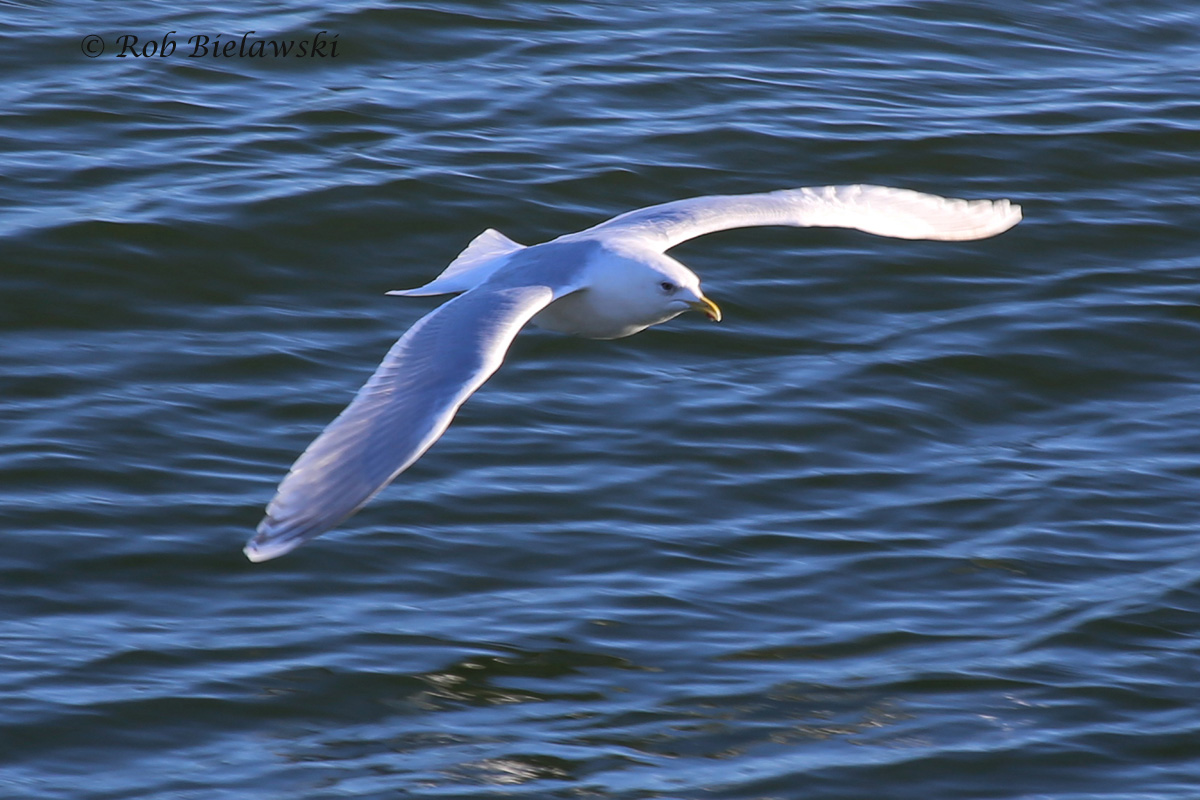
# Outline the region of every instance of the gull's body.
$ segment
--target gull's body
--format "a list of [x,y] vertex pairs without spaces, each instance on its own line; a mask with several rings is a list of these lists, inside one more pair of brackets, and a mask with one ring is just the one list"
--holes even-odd
[[844,227],[904,239],[972,240],[994,236],[1021,220],[1020,207],[1005,201],[957,201],[905,190],[869,185],[796,189],[760,194],[692,198],[629,212],[588,229],[527,248],[490,229],[478,237],[435,281],[417,289],[389,293],[403,295],[459,294],[415,323],[391,350],[348,407],[306,449],[283,480],[245,554],[254,562],[277,557],[342,522],[420,457],[445,431],[460,406],[500,365],[513,338],[526,323],[565,333],[603,340],[628,336],[693,308],[719,321],[720,310],[701,293],[698,277],[664,251],[688,239],[719,230],[753,226]]

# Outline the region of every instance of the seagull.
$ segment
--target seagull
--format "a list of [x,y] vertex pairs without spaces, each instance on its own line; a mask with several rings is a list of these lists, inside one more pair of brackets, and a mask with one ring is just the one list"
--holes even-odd
[[481,234],[435,279],[420,288],[387,292],[404,296],[457,295],[417,321],[394,345],[351,402],[304,451],[281,482],[244,554],[254,563],[276,558],[341,523],[414,463],[443,435],[461,405],[499,368],[514,337],[528,323],[556,332],[597,339],[625,337],[693,310],[720,322],[721,309],[701,291],[699,277],[665,252],[680,243],[715,231],[756,226],[831,227],[848,228],[892,238],[960,241],[987,238],[1008,230],[1022,219],[1020,207],[1007,200],[961,200],[883,186],[851,185],[788,189],[763,193],[696,197],[630,211],[585,230],[526,247],[490,228]]

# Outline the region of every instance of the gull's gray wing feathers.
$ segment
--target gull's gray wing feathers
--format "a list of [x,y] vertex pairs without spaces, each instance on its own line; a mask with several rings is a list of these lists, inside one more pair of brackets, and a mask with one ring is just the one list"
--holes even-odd
[[839,227],[856,229],[883,236],[907,239],[966,240],[992,237],[1014,226],[1021,218],[1021,207],[1006,200],[966,200],[946,198],[904,189],[864,185],[801,188],[754,194],[697,197],[631,211],[574,235],[583,238],[614,238],[635,240],[662,252],[682,242],[712,232],[736,228],[764,226]]
[[343,521],[421,456],[444,433],[461,404],[498,369],[515,335],[532,316],[572,287],[540,285],[484,286],[456,297],[422,318],[396,343],[351,403],[300,456],[282,482],[245,553],[251,561],[264,561],[283,554]]

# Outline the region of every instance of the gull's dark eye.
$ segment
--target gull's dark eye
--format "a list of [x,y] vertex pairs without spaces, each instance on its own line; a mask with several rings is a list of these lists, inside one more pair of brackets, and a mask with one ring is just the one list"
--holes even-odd
[[674,292],[677,288],[676,284],[669,281],[664,281],[660,283],[660,287],[664,292],[669,293]]

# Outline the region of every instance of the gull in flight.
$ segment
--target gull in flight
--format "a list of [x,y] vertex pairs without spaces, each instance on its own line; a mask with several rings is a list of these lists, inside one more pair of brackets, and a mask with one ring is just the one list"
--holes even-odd
[[680,243],[714,231],[755,226],[842,227],[901,239],[972,240],[995,236],[1021,221],[1020,207],[1006,200],[959,200],[888,187],[857,185],[794,189],[743,195],[696,197],[628,212],[588,229],[533,246],[523,246],[490,229],[478,236],[436,279],[422,287],[388,294],[412,296],[458,295],[417,321],[395,344],[353,400],[304,451],[283,480],[244,553],[254,563],[275,558],[341,523],[417,460],[444,433],[460,406],[499,368],[514,337],[527,322],[552,331],[599,339],[625,337],[694,309],[719,322],[720,308],[702,293],[698,276],[664,252]]

